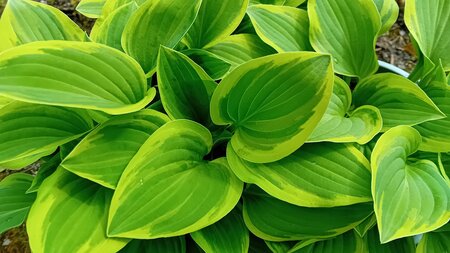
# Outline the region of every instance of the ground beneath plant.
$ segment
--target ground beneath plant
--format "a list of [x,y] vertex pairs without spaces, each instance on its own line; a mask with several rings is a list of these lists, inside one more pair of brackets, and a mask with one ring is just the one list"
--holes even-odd
[[[403,12],[404,0],[398,0],[401,10],[399,18],[389,32],[379,38],[376,45],[376,51],[379,59],[394,65],[407,71],[411,71],[414,67],[417,60],[416,55],[403,20]],[[0,235],[0,253],[29,253],[30,251],[25,226],[18,227]],[[56,7],[65,13],[81,27],[89,33],[92,27],[94,20],[85,17],[75,11],[75,7],[79,0],[40,0],[39,2],[47,3]],[[38,168],[38,164],[34,164],[19,171],[34,174]],[[6,171],[0,172],[0,180],[10,174],[18,171]],[[3,11],[7,0],[0,0],[0,15]]]

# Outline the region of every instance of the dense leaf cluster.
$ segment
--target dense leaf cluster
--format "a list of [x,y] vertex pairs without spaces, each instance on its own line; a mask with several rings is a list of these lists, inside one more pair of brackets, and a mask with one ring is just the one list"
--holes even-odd
[[[57,9],[31,0],[9,0],[0,22],[0,169],[19,169],[39,160],[42,165],[36,175],[13,173],[0,182],[0,233],[26,222],[31,248],[35,253],[110,252],[132,253],[143,252],[219,252],[378,253],[447,252],[450,248],[450,85],[450,0],[406,0],[405,19],[419,55],[419,63],[409,77],[392,67],[390,73],[380,66],[374,50],[377,37],[390,29],[400,10],[393,0],[83,0],[76,9],[97,21],[89,36]],[[417,247],[412,236],[424,234]]]

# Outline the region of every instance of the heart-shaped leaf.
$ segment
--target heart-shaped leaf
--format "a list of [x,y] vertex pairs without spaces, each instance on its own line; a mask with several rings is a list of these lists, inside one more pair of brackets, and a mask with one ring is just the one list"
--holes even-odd
[[421,135],[410,126],[399,126],[389,130],[380,137],[372,153],[371,164],[373,176],[372,181],[372,194],[374,198],[374,206],[382,244],[399,238],[431,231],[447,223],[450,218],[450,186],[439,173],[438,169],[435,164],[428,160],[408,161],[408,156],[417,151],[421,141]]
[[51,6],[34,1],[24,0],[9,0],[3,13],[0,20],[0,52],[13,47],[24,44],[36,41],[58,40],[81,41],[85,41],[87,37],[84,31],[81,29],[61,11]]
[[92,128],[92,122],[86,113],[68,108],[29,104],[21,102],[14,102],[0,109],[0,164],[8,163],[26,158],[33,157],[26,163],[31,163],[43,156],[52,153],[58,146],[77,138]]
[[120,114],[129,113],[141,109],[152,100],[156,92],[154,87],[147,91],[147,84],[145,76],[138,64],[130,57],[116,50],[101,44],[82,42],[56,41],[48,41],[44,42],[34,42],[14,48],[3,53],[0,62],[0,95],[27,102],[100,110],[112,114]]
[[231,141],[234,149],[240,157],[251,162],[262,163],[275,161],[287,156],[296,150],[303,144],[319,122],[325,111],[332,92],[333,80],[331,61],[329,56],[310,52],[291,52],[263,57],[250,61],[239,66],[224,78],[215,91],[211,100],[211,116],[214,123],[218,125],[233,125],[236,129]]
[[346,206],[327,208],[311,208],[298,206],[287,203],[272,197],[256,187],[251,187],[244,193],[244,220],[247,226],[252,233],[263,239],[273,241],[285,241],[326,238],[332,237],[343,233],[353,228],[360,223],[373,212],[373,208],[372,203],[365,203]]
[[352,97],[350,88],[342,79],[335,77],[332,95],[326,111],[324,115],[317,126],[309,137],[307,142],[318,142],[322,141],[341,142],[356,142],[360,144],[364,144],[370,141],[375,135],[379,133],[382,127],[382,119],[380,111],[375,106],[362,106],[352,111],[349,111],[352,103]]
[[245,253],[248,252],[249,246],[249,232],[244,222],[241,214],[239,210],[235,209],[222,219],[214,224],[190,234],[193,239],[206,253],[225,252]]
[[149,76],[153,74],[157,63],[158,52],[161,45],[171,48],[174,48],[190,28],[196,17],[202,1],[200,0],[154,0],[152,1],[147,1],[139,7],[137,11],[132,15],[123,32],[122,41],[122,46],[126,53],[136,59],[141,65],[144,70]]
[[445,116],[427,94],[419,88],[416,84],[401,76],[389,73],[383,73],[374,75],[363,80],[357,85],[353,92],[353,102],[355,106],[368,105],[372,105],[376,107],[380,110],[383,121],[383,131],[399,125],[416,125],[423,122],[439,119],[441,119]]
[[310,0],[308,3],[308,11],[310,22],[310,38],[313,48],[318,52],[328,53],[332,55],[334,59],[335,72],[344,75],[362,78],[372,75],[378,68],[377,57],[375,51],[375,45],[378,33],[381,27],[379,14],[373,0],[330,0],[326,1],[318,0]]
[[36,197],[36,194],[26,194],[27,189],[29,188],[33,180],[33,176],[22,173],[16,173],[8,176],[1,181],[0,182],[0,234],[11,228],[17,227],[23,223],[27,216],[30,208]]
[[289,156],[275,162],[263,164],[259,164],[248,162],[238,157],[229,143],[227,150],[227,158],[231,167],[236,175],[244,182],[255,184],[276,198],[296,205],[308,207],[327,207],[340,206],[371,201],[370,185],[371,175],[369,162],[360,151],[351,145],[327,143],[319,143],[317,144],[306,144]]
[[27,232],[29,236],[31,250],[34,252],[57,253],[65,252],[69,253],[76,252],[98,252],[113,253],[124,247],[129,240],[127,239],[112,238],[106,236],[107,218],[107,214],[112,195],[112,191],[75,175],[59,167],[54,174],[44,181],[39,190],[37,198],[31,209],[27,222]]
[[203,69],[185,55],[181,53],[165,47],[161,47],[158,60],[157,70],[158,86],[163,106],[168,115],[173,119],[189,119],[200,123],[206,126],[210,125],[211,120],[209,114],[209,110],[210,98],[217,85],[208,75]]
[[166,115],[155,111],[146,109],[136,113],[116,117],[102,124],[86,136],[64,160],[61,164],[64,168],[80,176],[102,185],[106,187],[114,189],[118,182],[120,177],[128,164],[144,143],[153,132],[170,120]]
[[271,46],[279,52],[294,51],[313,51],[309,41],[309,26],[308,13],[304,10],[287,6],[263,5],[253,5],[248,8],[247,12],[259,37],[267,44]]
[[220,158],[210,162],[203,161],[203,157],[208,154],[212,146],[212,137],[208,130],[202,126],[194,122],[186,120],[178,120],[167,123],[153,133],[130,162],[124,172],[115,191],[110,209],[108,233],[111,236],[116,236],[147,239],[176,236],[196,231],[212,224],[224,217],[227,213],[231,211],[238,201],[244,184],[237,179],[229,168],[225,158]]
[[200,9],[195,21],[190,28],[185,37],[186,44],[191,48],[204,48],[212,46],[228,36],[237,28],[244,16],[248,5],[248,0],[222,0],[220,3],[215,0],[202,0]]
[[450,33],[448,32],[450,29],[450,4],[448,0],[430,0],[426,1],[418,0],[406,0],[404,20],[410,32],[420,48],[420,50],[424,55],[427,58],[437,65],[441,63],[446,71],[450,71],[450,54],[448,53],[450,50]]

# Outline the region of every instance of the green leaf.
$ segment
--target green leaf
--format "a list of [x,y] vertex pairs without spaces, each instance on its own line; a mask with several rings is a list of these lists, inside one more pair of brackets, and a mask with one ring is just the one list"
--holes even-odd
[[287,0],[250,0],[250,4],[253,5],[257,4],[280,5],[284,5],[286,1]]
[[450,153],[438,153],[438,166],[443,177],[450,183]]
[[186,236],[186,252],[189,253],[205,253],[198,245],[190,236]]
[[324,115],[317,126],[309,137],[307,142],[318,142],[322,141],[341,142],[356,142],[360,144],[364,144],[370,141],[376,134],[380,132],[383,123],[380,111],[375,106],[362,106],[351,111],[350,110],[352,102],[352,94],[349,86],[342,79],[335,77],[332,95],[326,111]]
[[81,29],[63,13],[59,10],[51,6],[33,1],[25,0],[9,0],[3,13],[0,20],[0,52],[13,47],[24,44],[36,41],[58,40],[85,41],[87,37],[84,31]]
[[40,165],[36,175],[33,180],[31,186],[28,188],[27,193],[37,192],[44,180],[56,171],[57,167],[60,165],[61,161],[60,153],[56,153],[58,154],[52,156],[49,160],[44,162],[40,160]]
[[14,101],[15,100],[5,97],[0,97],[0,109],[5,106]]
[[289,252],[290,249],[296,245],[296,241],[275,242],[272,241],[265,241],[266,244],[270,250],[274,253],[284,253]]
[[[29,165],[30,165],[38,160],[43,157],[50,155],[56,151],[57,147],[56,145],[52,145],[48,148],[44,148],[36,153],[32,151],[32,154],[26,155],[28,154],[22,155],[24,156],[19,155],[19,156],[10,160],[9,161],[0,163],[0,170],[4,169],[15,170],[20,170]],[[36,149],[39,147],[35,147],[34,151]]]
[[444,118],[423,123],[415,126],[415,129],[419,131],[423,138],[423,140],[419,148],[419,149],[423,151],[436,152],[450,152],[450,135],[448,134],[450,131],[450,86],[446,85],[445,87],[432,86],[425,90],[427,94],[431,99],[440,109],[444,113],[446,117]]
[[197,17],[184,38],[187,45],[191,48],[204,48],[213,46],[231,34],[238,26],[245,14],[249,0],[222,0],[220,3],[215,0],[202,0],[201,6]]
[[86,136],[63,161],[61,166],[77,175],[90,180],[108,188],[115,189],[120,177],[128,164],[151,134],[164,124],[170,120],[166,115],[152,110],[145,109],[139,112],[116,117],[102,124]]
[[308,1],[306,0],[286,0],[284,4],[286,6],[297,7],[306,2]]
[[265,242],[265,241],[257,237],[250,233],[250,240],[249,253],[272,253],[271,249],[268,246]]
[[89,110],[88,111],[88,112],[90,116],[94,121],[98,123],[102,123],[106,121],[112,117],[114,117],[113,116],[101,111]]
[[61,160],[64,160],[73,150],[78,144],[85,136],[84,136],[79,137],[79,138],[64,144],[60,146],[59,151],[60,151],[59,153]]
[[231,70],[244,63],[256,58],[276,53],[276,51],[272,48],[263,42],[257,35],[249,34],[238,34],[230,36],[214,46],[207,49],[210,52],[216,55],[227,62],[231,64]]
[[305,240],[299,241],[290,249],[285,253],[296,253],[303,248],[305,248],[305,247],[320,241],[322,241],[325,239],[307,239],[309,240]]
[[186,244],[184,235],[179,237],[174,237],[157,239],[149,240],[133,240],[129,243],[128,243],[126,247],[119,251],[119,253],[186,253]]
[[1,181],[0,182],[0,234],[10,229],[18,226],[22,224],[26,218],[29,210],[36,197],[36,194],[26,194],[26,191],[30,186],[33,180],[33,176],[22,173],[16,173],[8,176]]
[[53,152],[58,146],[77,138],[92,128],[92,123],[87,114],[81,111],[60,107],[55,107],[43,105],[37,105],[18,102],[14,102],[0,109],[0,164],[22,159],[32,156],[33,161],[27,161],[29,164],[41,158],[33,155],[41,154],[43,156]]
[[380,110],[383,121],[383,131],[399,125],[416,125],[423,122],[439,119],[441,119],[445,116],[431,99],[415,84],[409,80],[401,76],[389,73],[383,73],[374,75],[363,80],[357,85],[353,92],[353,102],[355,106],[368,105],[372,105],[376,107]]
[[207,74],[203,69],[185,55],[181,53],[165,47],[161,47],[158,60],[157,70],[158,86],[163,106],[168,115],[173,119],[189,119],[200,123],[206,126],[210,124],[211,120],[209,114],[209,108],[210,98],[217,85]]
[[158,53],[160,45],[171,48],[174,48],[190,28],[196,17],[202,1],[200,0],[154,0],[147,1],[137,9],[131,17],[126,26],[123,32],[122,41],[122,46],[126,53],[134,58],[139,62],[146,73],[150,76],[154,73],[157,62]]
[[410,126],[399,126],[389,130],[380,137],[372,153],[371,164],[373,176],[372,181],[372,194],[374,198],[374,205],[380,236],[381,243],[385,243],[399,238],[431,231],[447,223],[450,218],[450,185],[442,178],[435,164],[427,160],[410,161],[406,158],[417,150],[421,142],[421,135]]
[[326,1],[314,0],[308,1],[308,12],[310,20],[310,38],[313,48],[318,52],[328,53],[332,55],[334,59],[335,72],[344,75],[362,78],[372,75],[378,68],[377,57],[375,51],[375,45],[378,33],[381,27],[379,14],[373,0],[330,0]]
[[121,7],[133,2],[138,6],[139,6],[144,2],[147,0],[106,0],[106,2],[103,7],[101,13],[101,18],[97,19],[95,23],[103,23],[105,17],[112,15],[115,11]]
[[154,88],[148,90],[145,76],[138,64],[131,58],[123,53],[101,44],[82,42],[56,41],[47,41],[45,42],[36,42],[16,47],[3,53],[0,62],[0,95],[27,102],[89,109],[100,110],[112,114],[122,114],[140,110],[152,100],[156,92]]
[[353,231],[348,232],[340,235],[334,238],[328,240],[320,241],[308,245],[294,252],[297,253],[359,253],[366,252],[364,241]]
[[[121,6],[119,6],[110,13],[106,14],[98,19],[92,29],[90,36],[93,41],[99,43],[104,44],[117,49],[122,50],[121,40],[124,29],[128,21],[133,13],[137,10],[138,6],[133,0],[127,0],[128,3]],[[105,8],[110,7],[107,5],[115,4],[119,1],[107,1]]]
[[[433,88],[438,88],[445,89],[447,85],[447,79],[446,74],[441,64],[437,65],[430,63],[429,69],[423,71],[424,75],[420,77],[420,80],[414,80],[421,88],[426,91]],[[423,66],[415,67],[417,68],[425,68],[429,67],[425,65]],[[408,77],[411,80],[413,80],[412,78]]]
[[244,195],[244,220],[247,226],[252,233],[265,240],[276,241],[283,241],[326,238],[332,237],[343,233],[353,228],[360,223],[371,214],[373,210],[372,203],[365,203],[339,207],[327,208],[311,208],[298,206],[287,203],[272,197],[256,187],[250,187]]
[[[236,35],[241,34],[251,34],[256,35],[256,32],[248,15],[249,14],[246,14],[239,25],[233,33]],[[269,48],[271,48],[270,46]]]
[[366,241],[368,250],[367,253],[402,253],[400,252],[409,253],[415,253],[415,248],[414,239],[411,237],[403,238],[392,241],[388,243],[382,244],[380,242],[378,230],[376,226],[369,230],[364,240]]
[[450,232],[450,221],[443,226],[433,231],[434,232]]
[[422,53],[416,41],[415,41],[413,36],[410,36],[411,42],[415,51],[417,54],[418,59],[415,67],[412,72],[408,75],[407,75],[410,80],[417,83],[421,84],[421,81],[435,69],[436,65],[426,56]]
[[348,205],[371,201],[370,183],[371,179],[370,166],[369,162],[360,151],[351,145],[327,143],[319,143],[317,144],[306,144],[289,156],[271,163],[259,164],[248,162],[240,158],[229,144],[227,150],[227,158],[234,173],[244,182],[258,185],[262,189],[280,200],[296,205],[308,207],[328,207]]
[[107,214],[112,195],[112,191],[77,176],[59,167],[54,174],[44,181],[39,190],[37,198],[31,209],[27,222],[27,232],[29,236],[31,250],[38,253],[83,252],[98,252],[113,253],[124,247],[129,239],[110,238],[106,236]]
[[203,68],[204,70],[212,79],[217,80],[221,79],[227,74],[231,67],[231,64],[224,60],[218,56],[205,50],[199,49],[190,49],[188,50],[184,50],[182,53],[186,55],[197,64]]
[[309,26],[308,13],[304,10],[298,9],[294,7],[269,5],[253,5],[248,8],[247,12],[259,37],[267,44],[271,46],[279,52],[296,51],[313,51],[309,41]]
[[[354,228],[360,237],[364,237],[369,230],[373,228],[376,224],[376,216],[373,214],[357,226]],[[379,238],[376,239],[379,241]]]
[[240,197],[243,187],[243,183],[237,179],[229,168],[225,158],[220,158],[210,162],[203,161],[203,157],[210,152],[212,144],[212,137],[208,130],[202,126],[194,122],[186,120],[178,120],[167,123],[152,134],[130,162],[124,172],[115,191],[110,209],[108,233],[111,236],[129,237],[141,239],[149,239],[176,236],[196,231],[217,222],[233,209]]
[[306,140],[317,125],[326,109],[332,92],[333,78],[332,68],[329,56],[310,52],[291,52],[273,55],[253,60],[239,66],[224,78],[213,94],[211,101],[211,113],[212,121],[218,125],[233,125],[236,129],[231,141],[234,149],[240,157],[251,162],[262,163],[275,161],[287,156],[300,147]]
[[450,71],[450,54],[448,53],[450,49],[450,33],[448,32],[450,29],[450,2],[447,0],[428,0],[430,1],[406,0],[404,19],[408,29],[420,48],[421,52],[436,65],[442,63],[445,71]]
[[91,18],[98,18],[102,15],[102,10],[107,0],[81,0],[78,5],[77,4],[76,10],[85,16]]
[[397,19],[399,14],[399,7],[396,1],[397,0],[373,0],[377,8],[381,18],[381,28],[379,32],[380,35],[385,33],[388,32]]
[[207,253],[224,252],[243,253],[247,253],[249,248],[249,233],[247,227],[246,227],[241,214],[238,209],[235,209],[219,221],[205,228],[190,234],[194,241]]
[[426,233],[422,238],[419,243],[417,247],[417,253],[430,253],[447,252],[450,248],[450,232],[433,232],[429,233]]

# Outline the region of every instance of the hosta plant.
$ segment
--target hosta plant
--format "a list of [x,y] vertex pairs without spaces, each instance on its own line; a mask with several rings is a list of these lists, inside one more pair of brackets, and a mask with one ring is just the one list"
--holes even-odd
[[[145,252],[183,253],[188,252],[288,252],[311,253],[447,252],[450,248],[450,77],[450,0],[406,0],[405,21],[419,57],[418,65],[408,77],[380,68],[375,52],[375,42],[397,19],[399,8],[393,0],[82,0],[76,10],[97,21],[88,35],[58,9],[31,0],[9,0],[0,21],[0,169],[12,174],[0,181],[0,233],[25,222],[31,248],[35,253],[110,252],[132,253]],[[13,172],[37,161],[41,166],[35,175]],[[417,245],[412,237],[416,235],[423,236]]]

